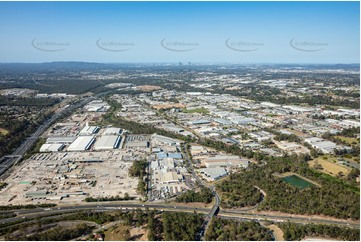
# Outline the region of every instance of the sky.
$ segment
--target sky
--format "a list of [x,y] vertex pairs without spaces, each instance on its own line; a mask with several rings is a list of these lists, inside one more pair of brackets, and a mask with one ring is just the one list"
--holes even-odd
[[205,63],[360,63],[360,2],[0,2],[0,62],[27,62],[78,61],[116,63],[176,63],[180,62]]

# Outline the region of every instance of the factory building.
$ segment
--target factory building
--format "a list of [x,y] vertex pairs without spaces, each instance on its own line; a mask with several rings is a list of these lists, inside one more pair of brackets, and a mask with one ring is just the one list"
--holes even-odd
[[110,107],[107,103],[101,100],[94,100],[84,107],[84,109],[90,112],[103,112],[107,111]]
[[261,102],[260,104],[265,107],[276,108],[276,107],[280,107],[281,105],[269,102]]
[[73,136],[70,137],[51,137],[47,138],[46,143],[49,144],[70,144],[77,138]]
[[320,138],[314,137],[309,138],[305,139],[305,142],[311,145],[313,148],[321,150],[324,154],[332,153],[336,147],[336,144],[330,141],[325,140]]
[[226,137],[228,138],[223,138],[222,141],[223,142],[226,144],[234,145],[238,145],[239,143],[240,142],[234,139],[230,138]]
[[125,146],[125,148],[148,148],[149,146],[149,141],[148,141],[142,140],[144,141],[128,141]]
[[191,147],[191,151],[190,151],[192,156],[203,154],[206,154],[208,152],[206,148],[205,150],[205,147],[201,146],[193,145]]
[[70,151],[84,151],[89,149],[92,144],[93,144],[95,140],[94,136],[79,136],[68,148],[67,150]]
[[177,133],[182,133],[186,132],[183,128],[175,126],[176,125],[163,125],[163,128],[166,130]]
[[302,153],[307,153],[311,152],[305,147],[294,142],[290,142],[282,141],[276,143],[278,147],[279,148],[284,151],[291,153],[292,152],[299,154]]
[[274,136],[274,135],[268,132],[264,131],[258,131],[260,132],[249,133],[250,137],[253,137],[251,138],[258,140],[256,141],[260,142],[272,139]]
[[42,152],[56,152],[61,150],[64,146],[64,144],[50,144],[46,143],[42,145],[39,151]]
[[182,140],[174,139],[168,137],[155,134],[153,135],[152,136],[152,140],[155,144],[160,145],[174,146],[178,146],[183,142]]
[[183,158],[181,153],[172,153],[158,152],[157,154],[156,152],[156,157],[159,159],[171,158],[174,159],[181,159]]
[[196,120],[189,123],[193,125],[210,124],[211,122],[211,121],[203,119],[199,119],[201,120]]
[[79,135],[91,135],[97,133],[99,131],[99,127],[97,126],[89,126],[87,122],[85,126],[80,132]]
[[255,119],[237,115],[234,115],[227,118],[233,123],[239,125],[245,125],[255,122]]
[[160,176],[160,184],[172,184],[180,182],[184,181],[182,175],[178,174],[176,173],[178,172],[169,171],[171,172],[161,173]]
[[341,126],[342,125],[347,128],[350,127],[360,127],[360,122],[355,120],[344,120],[341,122]]
[[214,121],[222,125],[231,125],[234,124],[230,121],[225,119],[219,118],[215,118]]
[[241,160],[238,156],[220,155],[215,155],[217,156],[207,158],[204,162],[204,163],[207,168],[216,167],[220,167],[237,166],[241,166],[243,167],[248,166],[248,161]]
[[124,148],[140,149],[144,149],[149,147],[149,144],[150,136],[146,135],[127,135],[125,142],[125,144]]
[[214,181],[219,179],[227,175],[227,171],[224,168],[220,167],[217,167],[213,168],[206,168],[200,169],[201,174],[204,174],[210,181]]
[[110,127],[108,128],[106,128],[103,133],[105,135],[117,135],[122,133],[122,130],[120,128]]
[[118,148],[119,144],[121,140],[121,137],[117,135],[108,135],[106,136],[102,136],[98,139],[97,140],[94,146],[94,149],[97,150],[106,150]]
[[291,110],[295,113],[309,113],[315,111],[316,111],[316,109],[311,107],[305,107],[297,106],[289,105],[285,105],[282,107],[290,110]]
[[45,190],[40,190],[38,191],[30,191],[26,193],[25,192],[25,196],[29,198],[40,199],[45,199],[47,196],[48,192]]

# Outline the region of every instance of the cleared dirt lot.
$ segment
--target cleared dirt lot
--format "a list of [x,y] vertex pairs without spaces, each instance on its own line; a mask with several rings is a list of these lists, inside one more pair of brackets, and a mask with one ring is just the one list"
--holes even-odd
[[147,85],[143,85],[141,86],[137,86],[137,90],[138,89],[142,91],[154,91],[159,90],[162,88],[159,86]]
[[118,224],[118,225],[108,229],[105,233],[105,237],[104,240],[107,241],[124,241],[125,239],[125,232],[126,230],[130,230],[130,226],[127,226],[123,224]]
[[282,230],[277,226],[272,224],[272,225],[267,226],[268,228],[272,230],[275,236],[275,240],[278,241],[284,241],[284,237],[283,236],[284,234]]
[[107,241],[122,241],[126,240],[126,231],[127,229],[130,233],[128,240],[139,241],[147,241],[147,233],[146,229],[137,227],[133,227],[125,225],[121,223],[109,229],[105,232],[105,236],[104,240]]
[[181,108],[182,109],[186,107],[182,104],[176,103],[174,104],[165,104],[153,105],[152,108],[160,110],[159,109],[177,108]]
[[336,239],[328,238],[318,237],[306,237],[300,241],[339,241]]

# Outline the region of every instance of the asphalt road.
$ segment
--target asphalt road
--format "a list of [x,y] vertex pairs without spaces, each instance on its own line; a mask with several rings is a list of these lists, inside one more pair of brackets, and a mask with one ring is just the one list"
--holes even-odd
[[204,181],[197,176],[194,171],[193,164],[186,150],[186,148],[183,144],[182,150],[185,150],[182,153],[184,157],[187,162],[189,170],[190,171],[193,178],[198,181],[202,185],[211,189],[215,198],[215,203],[209,212],[202,226],[200,231],[199,238],[200,240],[204,240],[204,236],[209,226],[209,223],[213,216],[215,216],[217,212],[219,209],[220,204],[220,200],[219,196],[216,191],[215,187],[211,187],[207,185]]
[[[23,209],[8,211],[5,212],[14,212],[19,215],[16,217],[8,218],[0,220],[0,223],[5,223],[28,219],[34,219],[40,216],[49,216],[61,213],[68,213],[83,210],[104,211],[119,210],[138,209],[136,208],[145,209],[147,208],[152,209],[156,209],[162,211],[172,211],[193,213],[195,212],[204,214],[207,218],[211,209],[207,208],[199,208],[183,206],[176,206],[167,204],[127,203],[106,203],[95,203],[82,205],[70,206],[55,207],[50,210],[47,208],[28,209],[30,210]],[[306,224],[310,223],[314,223],[345,226],[355,228],[360,228],[359,222],[355,221],[346,221],[334,219],[329,219],[315,218],[309,219],[302,216],[292,215],[284,216],[286,215],[273,215],[258,213],[257,214],[248,212],[236,211],[229,211],[221,210],[217,216],[225,218],[230,218],[242,220],[248,220],[265,221],[265,220],[277,222],[283,222],[290,221],[290,222]]]
[[0,159],[0,175],[4,174],[12,165],[17,163],[20,159],[21,161],[22,156],[18,155],[8,155],[10,156],[5,156]]

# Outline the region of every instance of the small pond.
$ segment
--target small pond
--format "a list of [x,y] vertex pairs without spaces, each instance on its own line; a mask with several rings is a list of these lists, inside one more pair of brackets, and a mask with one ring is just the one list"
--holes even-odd
[[283,181],[299,188],[302,189],[312,186],[313,184],[307,181],[296,175],[293,175],[289,176],[282,178]]

